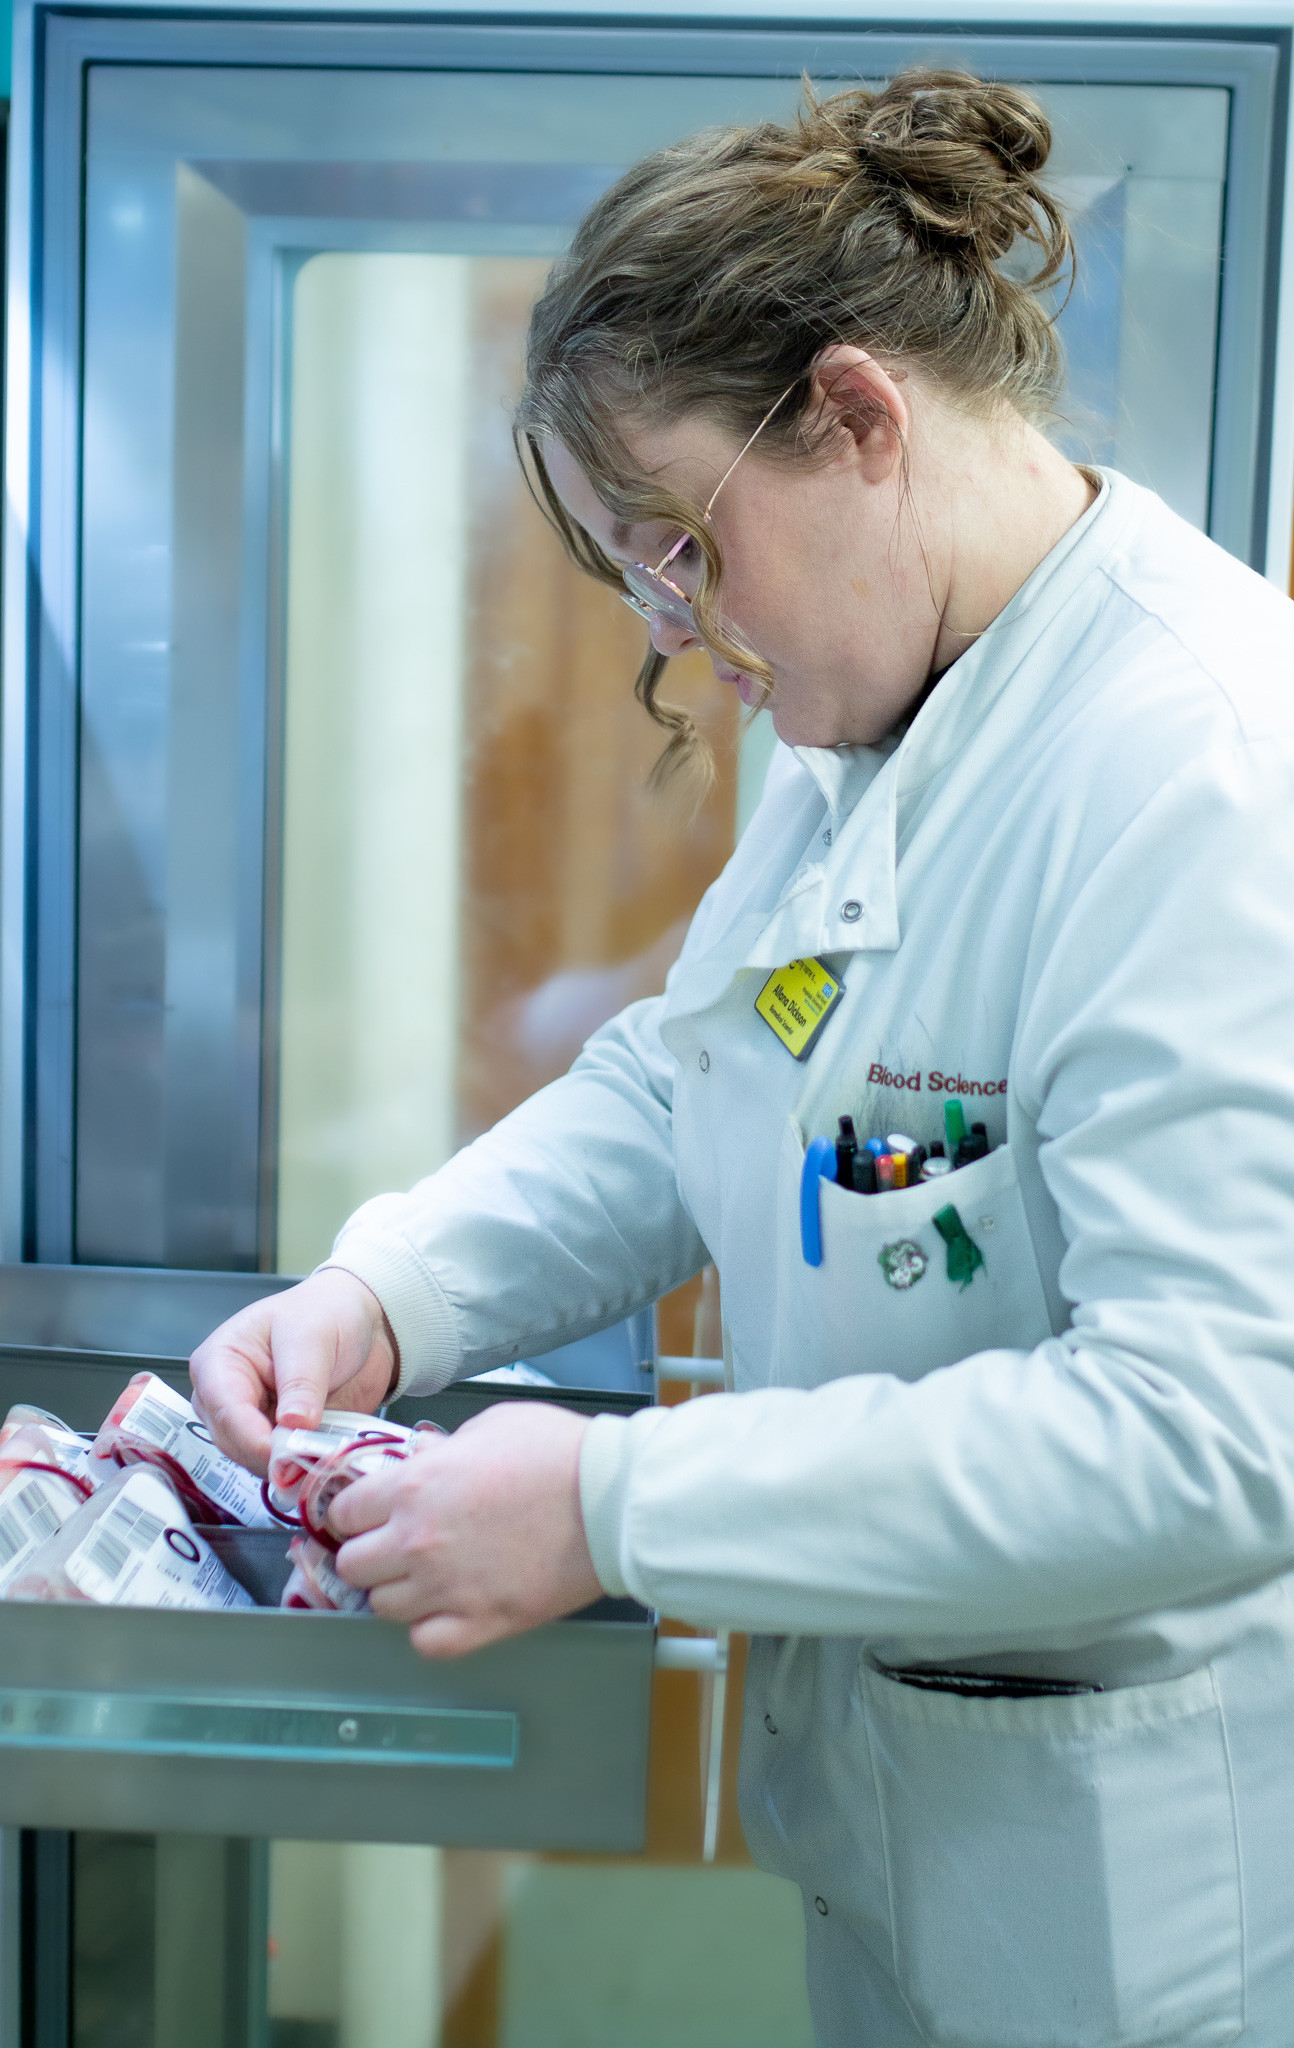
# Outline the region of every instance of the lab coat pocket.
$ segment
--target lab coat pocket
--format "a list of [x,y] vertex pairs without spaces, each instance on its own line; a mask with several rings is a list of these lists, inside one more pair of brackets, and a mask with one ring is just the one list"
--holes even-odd
[[[981,1351],[1003,1347],[1030,1349],[1053,1334],[1012,1155],[1007,1145],[939,1180],[868,1197],[823,1180],[818,1189],[822,1259],[816,1268],[805,1262],[800,1229],[800,1186],[805,1146],[798,1125],[791,1118],[784,1141],[779,1185],[779,1294],[775,1379],[782,1385],[812,1386],[849,1372],[886,1372],[910,1381]],[[949,1271],[949,1248],[933,1219],[951,1204],[982,1260],[966,1283]]]
[[867,1666],[863,1674],[867,1729],[882,1818],[896,1978],[924,2038],[945,2048],[1217,2048],[1240,2033],[1244,2018],[1242,1907],[1233,1795],[1223,1720],[1210,1668],[1174,1680],[1108,1692],[1046,1698],[977,1698],[916,1688]]

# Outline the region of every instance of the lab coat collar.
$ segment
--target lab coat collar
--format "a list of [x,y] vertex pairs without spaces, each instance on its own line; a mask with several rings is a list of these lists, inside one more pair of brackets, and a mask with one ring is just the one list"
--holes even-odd
[[886,761],[899,747],[902,735],[897,733],[886,738],[875,748],[842,746],[835,748],[796,747],[792,750],[796,758],[817,784],[827,805],[833,828],[852,813]]
[[[794,876],[743,962],[747,967],[771,969],[799,956],[897,950],[901,937],[897,890],[898,807],[902,793],[923,783],[963,752],[974,732],[1015,681],[1036,642],[1081,581],[1117,543],[1136,508],[1137,489],[1115,473],[1102,470],[1099,496],[1031,575],[993,623],[945,673],[904,732],[877,748],[794,749],[796,759],[821,789],[831,821],[831,845],[823,860],[808,860]],[[1011,715],[1024,726],[1050,682],[1044,666],[1016,691]]]

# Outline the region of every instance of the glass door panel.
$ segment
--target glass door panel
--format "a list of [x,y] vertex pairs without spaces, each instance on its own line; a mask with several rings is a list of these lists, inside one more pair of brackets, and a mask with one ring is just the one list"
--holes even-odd
[[697,899],[732,850],[739,705],[699,659],[679,664],[669,686],[697,717],[717,767],[708,791],[687,775],[658,795],[645,786],[660,740],[628,688],[641,655],[643,630],[616,598],[573,573],[530,499],[513,456],[508,416],[518,388],[525,320],[548,267],[545,258],[328,252],[297,271],[292,298],[282,887],[278,1056],[278,1266],[307,1271],[360,1200],[429,1173],[459,1144],[568,1067],[588,1033],[627,1002],[660,989]]
[[448,1156],[454,1138],[460,885],[460,728],[467,586],[468,258],[450,255],[318,255],[297,275],[292,328],[279,1048],[278,1260],[285,1270],[307,1271],[327,1252],[339,1223],[369,1193],[407,1184]]

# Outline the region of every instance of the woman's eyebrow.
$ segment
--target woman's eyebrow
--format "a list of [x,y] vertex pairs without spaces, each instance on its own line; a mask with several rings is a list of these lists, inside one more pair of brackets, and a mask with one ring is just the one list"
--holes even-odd
[[627,548],[633,528],[620,518],[613,521],[611,532],[612,544],[619,548]]

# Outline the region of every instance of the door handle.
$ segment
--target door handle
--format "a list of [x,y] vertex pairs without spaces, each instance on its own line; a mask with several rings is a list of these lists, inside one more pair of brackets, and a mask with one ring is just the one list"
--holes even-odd
[[505,1769],[516,1764],[519,1720],[514,1712],[437,1706],[392,1708],[343,1702],[325,1703],[100,1692],[90,1689],[43,1689],[0,1687],[0,1749],[99,1751],[105,1754],[233,1759],[246,1761],[360,1763],[367,1765]]

